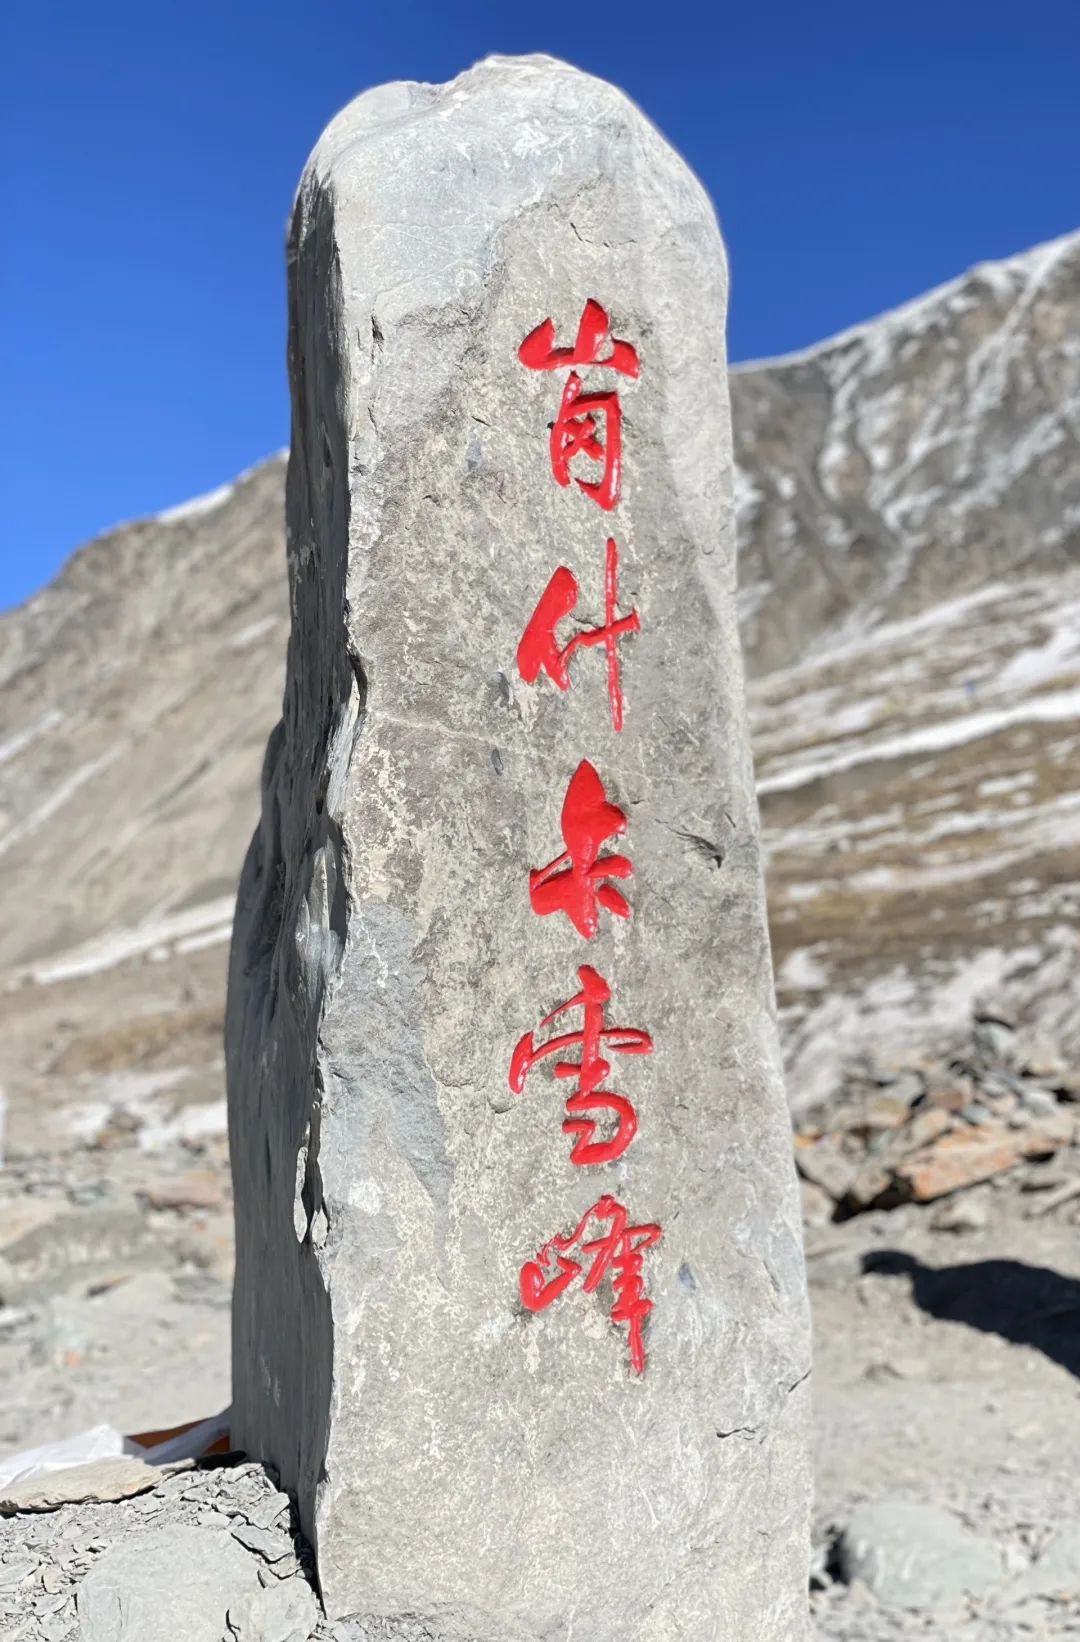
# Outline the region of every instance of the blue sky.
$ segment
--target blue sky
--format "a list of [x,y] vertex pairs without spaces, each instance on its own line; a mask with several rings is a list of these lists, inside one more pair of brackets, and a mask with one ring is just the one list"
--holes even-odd
[[282,242],[296,177],[323,124],[357,91],[390,78],[447,79],[488,52],[550,51],[624,85],[691,162],[717,201],[733,267],[730,349],[737,360],[798,348],[915,295],[981,259],[1006,255],[1080,225],[1080,0],[817,0],[685,0],[676,4],[430,0],[20,0],[0,10],[0,119],[5,208],[0,287],[5,336],[0,429],[5,504],[0,532],[0,607],[20,601],[51,577],[74,546],[116,521],[169,506],[222,482],[287,441]]

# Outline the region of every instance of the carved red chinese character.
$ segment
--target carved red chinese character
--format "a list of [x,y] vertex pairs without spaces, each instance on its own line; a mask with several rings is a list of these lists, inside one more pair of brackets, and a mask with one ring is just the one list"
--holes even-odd
[[[555,347],[555,329],[551,318],[546,319],[531,332],[520,345],[518,355],[522,363],[532,370],[550,370],[566,367],[594,365],[609,367],[632,378],[638,378],[640,367],[637,352],[628,342],[611,337],[609,315],[598,302],[590,298],[585,305],[573,347]],[[605,359],[600,357],[601,349],[608,338],[611,342],[611,351]]]
[[[607,511],[618,503],[621,481],[621,405],[616,391],[585,393],[579,373],[571,368],[556,419],[551,428],[550,450],[553,475],[562,487],[571,484],[570,463],[578,454],[603,464],[602,476],[596,481],[575,477],[577,485]],[[630,343],[611,336],[609,313],[597,302],[590,298],[585,305],[573,346],[556,347],[554,325],[549,317],[536,327],[519,346],[518,357],[531,370],[549,370],[578,366],[601,366],[635,379],[641,370],[637,353]],[[610,350],[602,357],[602,350],[610,341]],[[599,436],[602,417],[605,436]]]
[[[610,1270],[614,1300],[610,1316],[615,1324],[628,1324],[631,1362],[635,1372],[642,1375],[646,1362],[642,1325],[654,1305],[645,1295],[642,1275],[643,1251],[659,1242],[661,1231],[659,1224],[630,1225],[627,1210],[607,1194],[588,1210],[574,1231],[566,1237],[555,1236],[544,1245],[535,1260],[526,1262],[520,1270],[519,1284],[522,1303],[533,1313],[544,1310],[562,1294],[582,1271],[583,1261],[591,1257],[592,1263],[582,1282],[584,1292],[593,1293]],[[583,1243],[585,1230],[590,1219],[611,1222],[607,1234]],[[576,1243],[580,1259],[568,1258]]]
[[613,727],[620,732],[623,725],[623,707],[617,641],[622,634],[641,630],[637,610],[622,618],[616,616],[617,597],[618,551],[614,538],[607,540],[605,572],[605,625],[575,634],[561,650],[556,635],[556,626],[575,609],[579,593],[579,585],[572,572],[561,565],[551,577],[527,625],[517,650],[517,662],[520,675],[526,683],[533,684],[544,670],[561,691],[569,689],[569,662],[576,649],[603,645],[607,651],[608,691]]
[[[629,1100],[616,1092],[599,1088],[612,1070],[600,1051],[606,1040],[614,1053],[649,1054],[653,1049],[652,1037],[642,1029],[604,1026],[605,1008],[612,995],[608,984],[591,965],[582,965],[577,969],[582,991],[547,1015],[540,1024],[541,1030],[569,1011],[579,1007],[584,1011],[582,1031],[560,1035],[537,1047],[533,1031],[522,1036],[513,1053],[509,1076],[511,1090],[521,1095],[529,1072],[541,1059],[581,1047],[580,1061],[560,1059],[554,1067],[554,1076],[562,1079],[577,1078],[577,1089],[564,1103],[570,1116],[562,1124],[563,1131],[577,1136],[569,1160],[580,1167],[611,1162],[623,1155],[637,1131],[637,1115]],[[597,1141],[594,1112],[610,1112],[618,1119],[614,1134]]]
[[[551,426],[550,449],[552,472],[559,486],[568,487],[571,481],[570,462],[580,454],[603,464],[602,476],[594,481],[574,476],[578,487],[606,511],[612,511],[618,503],[621,485],[621,407],[617,392],[584,393],[581,378],[572,370],[566,383],[556,420]],[[599,417],[604,418],[604,437],[600,438]]]
[[591,939],[598,929],[600,905],[621,919],[630,917],[630,906],[619,889],[604,879],[629,877],[634,869],[629,859],[619,853],[601,857],[599,851],[608,838],[625,832],[628,823],[625,813],[607,799],[596,769],[586,760],[581,761],[569,784],[561,812],[561,828],[566,850],[545,868],[529,870],[530,905],[540,917],[564,911],[580,934]]

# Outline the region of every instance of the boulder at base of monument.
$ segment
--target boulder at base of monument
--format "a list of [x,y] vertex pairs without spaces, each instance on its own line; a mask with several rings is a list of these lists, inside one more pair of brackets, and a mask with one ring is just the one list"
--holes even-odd
[[713,213],[697,180],[635,108],[612,87],[546,58],[488,61],[448,86],[390,85],[357,99],[327,129],[303,174],[289,244],[293,427],[287,498],[292,621],[284,711],[266,754],[262,819],[243,872],[232,955],[227,1040],[237,1239],[233,1438],[296,1491],[330,1616],[359,1615],[365,1636],[457,1642],[798,1642],[806,1627],[808,1333],[795,1180],[777,1044],[754,793],[736,626],[732,464],[724,342],[727,268]]

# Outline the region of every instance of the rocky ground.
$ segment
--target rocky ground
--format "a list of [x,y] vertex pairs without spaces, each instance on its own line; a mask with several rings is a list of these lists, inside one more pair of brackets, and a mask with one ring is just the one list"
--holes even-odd
[[821,1637],[863,1642],[925,1636],[967,1642],[1080,1635],[1080,1513],[1075,1494],[1075,1436],[1080,1368],[1080,1188],[1075,1071],[1047,1044],[999,1017],[982,1015],[949,1056],[867,1063],[829,1107],[800,1125],[795,1155],[803,1182],[808,1262],[815,1325],[818,1495],[812,1604]]
[[1055,1190],[1080,1182],[1080,1162],[1072,1149],[1052,1164],[1028,1165],[933,1207],[914,1203],[806,1229],[816,1345],[817,1480],[816,1567],[812,1604],[821,1637],[849,1642],[925,1636],[957,1642],[1080,1635],[1080,1515],[1075,1484],[1080,1346],[1080,1263],[1075,1216],[1066,1204],[1044,1211]]
[[[816,1330],[817,1502],[812,1608],[819,1637],[839,1642],[924,1638],[955,1642],[1080,1635],[1080,1508],[1075,1489],[1076,1426],[1080,1407],[1080,1153],[1075,1140],[1080,1077],[1051,1047],[998,1018],[980,1018],[951,1054],[864,1065],[832,1104],[801,1121],[795,1152],[803,1181],[808,1260]],[[13,1149],[0,1177],[0,1453],[107,1421],[130,1435],[215,1413],[227,1403],[231,1225],[226,1147],[220,1135],[169,1138],[137,1103],[91,1141],[58,1150]],[[176,1586],[168,1642],[308,1642],[308,1637],[367,1642],[364,1628],[321,1629],[287,1502],[256,1467],[215,1464],[163,1475],[158,1488],[131,1498],[0,1516],[0,1637],[5,1642],[151,1642],[166,1635],[138,1604],[149,1577]]]
[[166,1473],[155,1487],[130,1498],[87,1503],[12,1517],[0,1524],[0,1635],[8,1642],[61,1642],[73,1636],[84,1642],[377,1642],[377,1634],[360,1621],[327,1624],[320,1615],[307,1547],[297,1534],[291,1503],[259,1467],[229,1457],[226,1463],[187,1467]]

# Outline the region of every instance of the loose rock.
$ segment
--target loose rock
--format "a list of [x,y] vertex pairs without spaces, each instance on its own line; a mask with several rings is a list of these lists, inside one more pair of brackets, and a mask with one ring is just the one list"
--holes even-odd
[[86,1577],[76,1596],[81,1631],[80,1642],[180,1642],[222,1642],[230,1609],[238,1608],[260,1592],[255,1560],[231,1537],[195,1528],[173,1526],[130,1538],[105,1553]]
[[1080,1525],[1068,1524],[1055,1533],[1013,1588],[1023,1596],[1040,1596],[1056,1601],[1074,1601],[1080,1598]]
[[7,1489],[0,1496],[0,1515],[11,1516],[22,1512],[51,1511],[63,1504],[91,1501],[106,1502],[128,1498],[156,1488],[173,1470],[187,1468],[153,1466],[135,1456],[101,1460],[52,1473]]
[[982,1230],[989,1222],[989,1206],[985,1198],[968,1194],[963,1194],[955,1197],[948,1198],[935,1210],[930,1223],[934,1230],[962,1234]]
[[839,1569],[848,1583],[861,1579],[879,1602],[889,1607],[935,1610],[956,1606],[969,1596],[980,1596],[1002,1581],[1004,1569],[999,1548],[968,1530],[951,1513],[934,1507],[897,1501],[881,1501],[858,1506],[841,1535],[837,1549]]
[[294,1576],[286,1581],[273,1583],[231,1605],[227,1617],[229,1632],[239,1642],[307,1642],[318,1619],[318,1607],[312,1589],[302,1577]]

